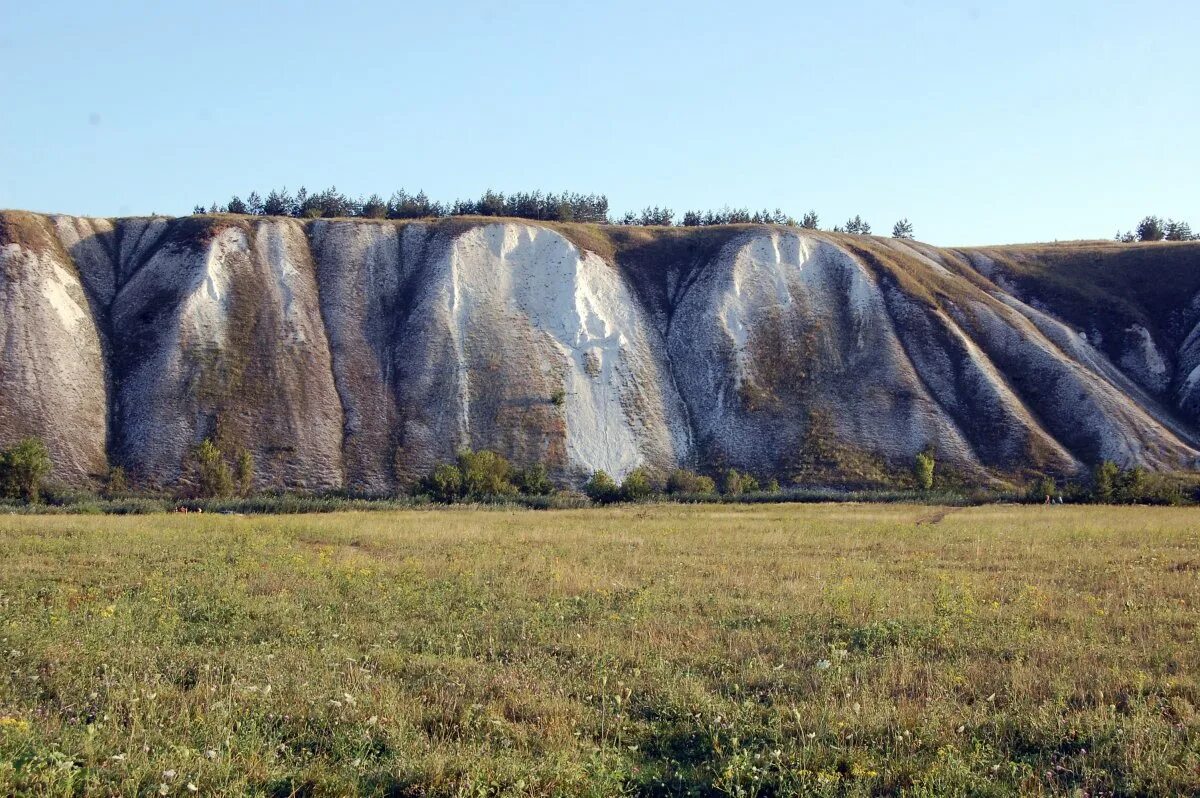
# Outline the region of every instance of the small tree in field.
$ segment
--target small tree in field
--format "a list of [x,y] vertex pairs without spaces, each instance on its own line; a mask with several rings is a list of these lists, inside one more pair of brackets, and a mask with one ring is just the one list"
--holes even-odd
[[932,454],[926,450],[916,455],[914,466],[914,475],[918,489],[924,491],[928,491],[932,489],[934,481],[935,460]]
[[52,466],[48,450],[43,442],[36,438],[26,438],[15,445],[0,452],[0,496],[11,498],[18,498],[28,503],[37,503],[40,499],[42,482],[50,473]]
[[907,217],[896,222],[893,228],[892,237],[900,239],[912,239],[914,236],[913,226]]

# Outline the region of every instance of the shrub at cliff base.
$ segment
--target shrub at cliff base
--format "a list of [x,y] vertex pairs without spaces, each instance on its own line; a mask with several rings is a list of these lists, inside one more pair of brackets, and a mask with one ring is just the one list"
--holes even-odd
[[37,503],[40,498],[42,483],[51,471],[51,462],[48,450],[41,440],[34,438],[26,438],[10,448],[0,451],[0,498],[19,499],[29,503]]

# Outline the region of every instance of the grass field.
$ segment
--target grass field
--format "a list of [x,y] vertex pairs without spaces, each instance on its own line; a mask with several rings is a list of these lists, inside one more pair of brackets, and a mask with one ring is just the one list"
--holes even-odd
[[0,794],[531,795],[1004,795],[1008,794],[1165,795],[1200,793],[1200,512],[1175,508],[1011,507],[944,508],[886,505],[666,506],[556,512],[444,510],[293,516],[0,517]]

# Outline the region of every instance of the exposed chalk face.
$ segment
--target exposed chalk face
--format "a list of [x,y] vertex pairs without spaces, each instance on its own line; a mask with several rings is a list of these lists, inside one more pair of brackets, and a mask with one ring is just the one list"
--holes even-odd
[[402,237],[417,236],[424,244],[425,228],[415,224],[400,231],[393,225],[316,221],[311,228],[311,241],[320,293],[321,309],[331,351],[333,377],[344,413],[342,445],[346,486],[368,492],[383,492],[393,489],[398,414],[395,352],[407,344],[397,333],[397,325],[406,312],[401,303],[401,287],[408,288],[405,270],[422,259],[420,252],[411,252],[402,245]]
[[480,226],[451,237],[415,226],[364,237],[362,224],[319,224],[315,237],[326,317],[338,331],[332,337],[340,390],[347,407],[347,444],[359,466],[352,478],[365,487],[383,490],[395,480],[408,483],[465,447],[497,449],[518,462],[545,461],[562,476],[581,477],[601,468],[619,477],[641,464],[668,467],[686,454],[689,433],[666,373],[662,352],[617,271],[594,254],[583,252],[556,232],[534,226],[510,223]]
[[916,452],[933,446],[940,462],[975,480],[1033,469],[1070,473],[1104,458],[1168,470],[1196,464],[1200,394],[1200,312],[1181,296],[1176,337],[1138,323],[1086,336],[1053,314],[1054,303],[1020,295],[999,254],[941,250],[919,243],[761,226],[692,230],[608,231],[514,221],[448,220],[410,223],[229,217],[95,219],[2,212],[0,221],[0,445],[31,433],[47,439],[64,482],[93,486],[110,465],[122,464],[136,482],[174,487],[187,479],[190,454],[201,439],[215,436],[228,453],[253,453],[258,487],[387,493],[410,484],[464,447],[497,449],[519,465],[543,461],[557,478],[578,483],[600,468],[620,479],[634,468],[734,467],[785,479],[814,448],[836,448],[895,471],[907,470]]
[[1049,432],[1087,463],[1107,459],[1126,465],[1138,463],[1158,468],[1175,469],[1189,467],[1195,456],[1193,447],[1174,431],[1172,421],[1163,414],[1152,414],[1129,397],[1138,393],[1138,388],[1073,331],[1029,307],[1009,299],[1002,306],[976,302],[970,310],[981,333],[978,337],[988,354],[1025,394]]
[[1126,343],[1118,363],[1122,370],[1139,384],[1154,394],[1162,394],[1170,387],[1172,368],[1150,332],[1143,326],[1134,324],[1126,330]]
[[304,231],[295,221],[264,221],[251,226],[235,225],[214,229],[201,241],[171,242],[155,251],[118,292],[112,307],[113,346],[120,379],[115,402],[115,455],[136,479],[169,484],[185,477],[189,453],[205,436],[219,440],[226,450],[248,449],[254,456],[259,487],[327,488],[341,485],[341,411],[333,381],[310,255]]
[[[687,454],[690,442],[679,399],[672,387],[662,347],[617,270],[592,253],[583,252],[558,233],[531,225],[499,224],[480,227],[456,237],[437,268],[449,275],[444,296],[448,332],[456,360],[459,408],[457,437],[477,447],[497,445],[494,436],[515,436],[524,427],[543,427],[547,434],[542,458],[551,459],[570,473],[584,475],[602,469],[619,478],[640,465],[668,468]],[[535,357],[512,359],[507,353],[524,349]],[[497,379],[504,386],[502,396],[495,396]],[[496,417],[507,419],[493,429]],[[436,315],[437,303],[427,308]]]
[[45,217],[23,214],[6,220],[6,235],[0,239],[0,446],[8,446],[29,435],[43,438],[52,456],[55,479],[78,484],[103,476],[106,470],[107,397],[100,339],[84,289],[74,265],[53,237],[53,227]]
[[851,255],[823,239],[795,232],[775,231],[748,235],[731,243],[717,259],[706,265],[675,313],[668,342],[678,386],[689,408],[696,435],[706,448],[703,458],[746,468],[781,468],[803,447],[813,412],[828,415],[841,442],[886,457],[907,458],[934,442],[952,458],[965,464],[976,462],[969,445],[918,378],[899,341],[877,282]]

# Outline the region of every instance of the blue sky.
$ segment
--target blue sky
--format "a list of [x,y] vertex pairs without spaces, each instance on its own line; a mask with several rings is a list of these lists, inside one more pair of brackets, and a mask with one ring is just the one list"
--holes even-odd
[[914,221],[917,237],[944,246],[1109,236],[1151,212],[1200,223],[1200,4],[1193,0],[1153,3],[1058,2],[692,3],[225,3],[0,2],[0,207],[95,215],[190,212],[193,205],[280,186],[339,187],[351,194],[423,189],[437,199],[476,196],[486,188],[603,191],[617,212],[658,203],[682,210],[733,205],[780,207],[796,216],[813,207],[826,227],[859,213],[883,233],[902,215]]

